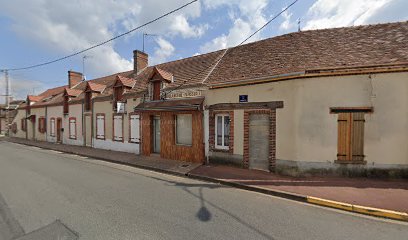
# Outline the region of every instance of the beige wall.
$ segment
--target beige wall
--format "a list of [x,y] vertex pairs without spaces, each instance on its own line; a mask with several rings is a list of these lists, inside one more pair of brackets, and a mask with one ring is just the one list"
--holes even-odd
[[38,131],[39,123],[39,118],[41,117],[45,117],[45,107],[43,108],[32,108],[31,111],[31,115],[35,115],[36,116],[36,120],[34,125],[34,129],[32,129],[31,129],[33,125],[32,125],[31,121],[27,121],[28,127],[28,135],[29,139],[31,139],[32,133],[33,130],[35,131],[34,137],[35,135],[35,140],[44,141],[46,141],[46,133],[41,133]]
[[[56,142],[57,140],[57,134],[55,129],[55,138],[49,134],[51,133],[50,129],[51,123],[50,119],[53,117],[56,119],[59,118],[64,119],[63,112],[63,107],[61,106],[50,106],[48,107],[47,108],[47,141],[52,142]],[[56,129],[57,124],[57,120],[55,120],[55,127]],[[65,127],[63,123],[63,128]]]
[[[329,114],[330,107],[374,107],[374,113],[365,115],[365,149],[366,159],[369,164],[408,164],[408,106],[408,73],[389,73],[383,74],[327,77],[291,80],[238,87],[209,90],[206,94],[206,106],[218,103],[239,103],[239,95],[247,94],[249,102],[276,101],[284,101],[284,108],[277,110],[277,159],[313,162],[332,162],[336,159],[337,149],[337,114]],[[236,110],[234,115],[235,119],[234,134],[234,153],[243,154],[238,148],[243,142],[243,130],[243,126],[242,110]]]
[[[63,126],[64,130],[63,135],[63,142],[66,144],[79,145],[83,145],[83,140],[82,121],[82,104],[72,104],[74,105],[69,105],[69,114],[65,115],[64,114],[63,122]],[[76,120],[76,139],[70,139],[69,136],[69,118],[70,118],[75,116]]]
[[19,109],[17,112],[17,114],[13,120],[12,124],[13,123],[16,123],[17,127],[17,131],[16,134],[13,134],[11,130],[10,132],[11,136],[21,138],[26,138],[26,132],[21,130],[21,119],[25,118],[26,116],[26,110],[24,109]]
[[93,139],[93,146],[96,148],[101,148],[105,149],[121,151],[139,153],[139,148],[138,144],[128,143],[129,139],[129,113],[133,112],[134,107],[140,103],[140,98],[134,99],[132,98],[127,100],[126,107],[125,109],[127,114],[124,114],[123,119],[123,133],[124,143],[120,142],[112,141],[113,137],[113,109],[111,101],[95,102],[93,108],[94,109],[93,114],[93,132],[96,133],[96,114],[101,113],[105,113],[105,140],[99,140],[95,139],[95,133]]

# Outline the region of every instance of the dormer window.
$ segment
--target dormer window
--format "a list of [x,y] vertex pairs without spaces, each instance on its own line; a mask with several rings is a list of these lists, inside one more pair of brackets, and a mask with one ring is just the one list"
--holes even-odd
[[124,98],[125,91],[130,89],[134,87],[136,82],[136,80],[131,78],[128,78],[118,75],[116,76],[116,80],[113,87],[113,110],[118,110],[118,102],[124,103],[125,101],[125,96]]
[[69,103],[68,105],[69,100],[69,96],[67,95],[64,96],[63,107],[63,112],[64,114],[68,114],[69,112]]
[[150,100],[157,101],[157,100],[161,100],[161,94],[163,89],[168,83],[172,83],[174,78],[173,79],[173,74],[163,70],[157,67],[154,67],[152,72],[150,76],[149,77],[150,85],[149,90]]
[[91,111],[91,107],[92,93],[91,91],[87,91],[85,94],[85,111]]

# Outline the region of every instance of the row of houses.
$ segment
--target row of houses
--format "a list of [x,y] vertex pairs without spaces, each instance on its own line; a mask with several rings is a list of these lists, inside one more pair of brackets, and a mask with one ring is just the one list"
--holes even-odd
[[234,164],[241,167],[286,173],[351,171],[362,173],[374,171],[408,172],[408,22],[296,32],[222,50],[156,65],[149,66],[147,53],[134,50],[134,69],[84,82],[81,72],[68,71],[68,85],[50,89],[36,96],[28,95],[25,103],[20,106],[12,126],[12,136],[33,140],[54,142],[129,152],[146,156],[155,155],[168,159],[202,163],[215,163]]

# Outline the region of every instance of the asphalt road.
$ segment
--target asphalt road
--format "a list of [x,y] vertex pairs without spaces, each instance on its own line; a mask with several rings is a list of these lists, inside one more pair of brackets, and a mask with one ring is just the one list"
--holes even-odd
[[393,221],[373,218],[310,205],[204,182],[152,172],[62,153],[0,141],[0,215],[7,215],[8,220],[0,219],[0,239],[6,239],[14,233],[28,233],[53,223],[58,220],[82,239],[248,239],[389,239],[408,239],[408,224]]

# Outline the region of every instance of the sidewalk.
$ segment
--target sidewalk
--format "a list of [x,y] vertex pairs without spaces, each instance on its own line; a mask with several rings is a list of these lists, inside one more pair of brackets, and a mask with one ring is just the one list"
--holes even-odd
[[296,178],[280,176],[278,175],[256,170],[249,170],[226,166],[220,166],[209,165],[205,166],[201,166],[191,171],[189,175],[204,178],[210,178],[242,185],[297,194],[301,196],[310,196],[357,205],[390,210],[408,213],[408,181],[403,179],[399,180],[381,180],[362,178],[319,177]]
[[99,149],[81,146],[59,144],[41,141],[35,141],[18,138],[4,138],[1,140],[27,145],[69,153],[88,157],[92,158],[105,160],[111,162],[118,163],[141,168],[151,170],[177,175],[185,175],[193,169],[201,165],[198,163],[194,163],[164,159],[157,156],[142,156],[131,153]]

